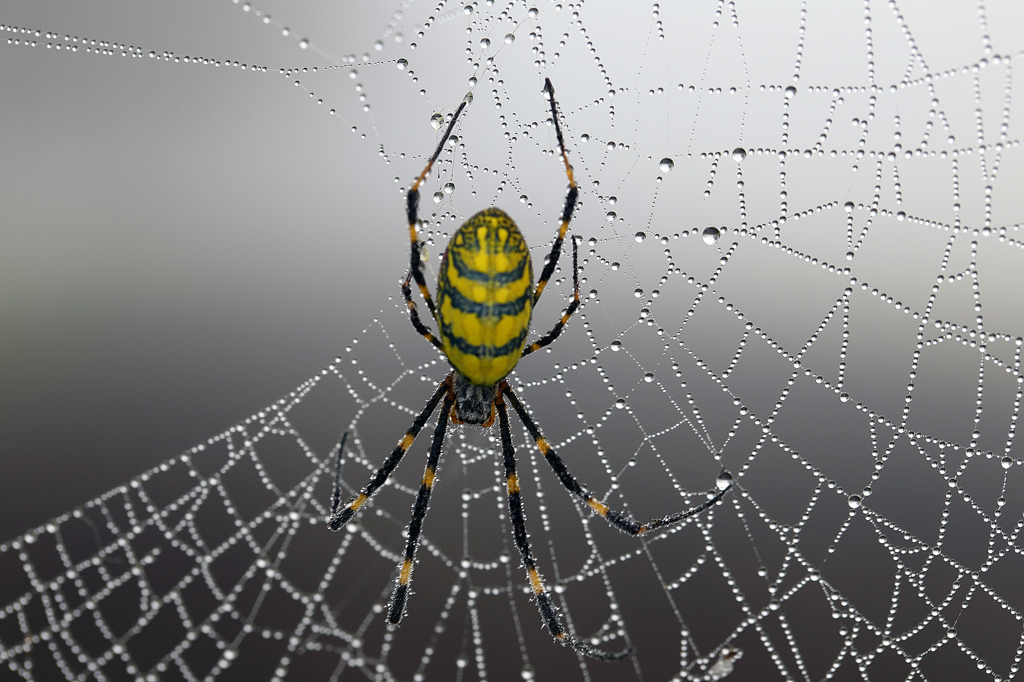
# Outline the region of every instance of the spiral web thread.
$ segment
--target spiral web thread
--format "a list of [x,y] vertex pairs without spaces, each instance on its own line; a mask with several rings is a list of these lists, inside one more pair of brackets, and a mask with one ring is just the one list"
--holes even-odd
[[[699,503],[724,467],[737,483],[720,505],[683,525],[643,540],[620,537],[568,500],[519,426],[515,435],[531,534],[562,615],[576,635],[605,648],[635,646],[638,655],[619,665],[578,659],[540,632],[505,517],[496,433],[455,426],[426,528],[406,623],[392,633],[383,619],[425,445],[417,442],[398,476],[339,537],[324,528],[338,435],[349,429],[342,478],[346,493],[360,488],[447,370],[445,362],[411,332],[398,296],[330,365],[273,405],[164,464],[0,546],[0,661],[7,679],[528,679],[563,674],[574,679],[1017,679],[1024,646],[1024,485],[1016,430],[1022,393],[1020,125],[1013,109],[1013,73],[1024,58],[1020,44],[998,44],[989,31],[1020,17],[994,19],[985,3],[972,12],[977,34],[962,64],[930,66],[946,21],[903,3],[846,5],[841,20],[859,51],[853,80],[814,83],[832,27],[806,2],[772,17],[790,78],[761,83],[756,72],[762,7],[737,2],[712,4],[684,16],[653,4],[643,17],[568,5],[407,8],[381,30],[380,58],[332,55],[249,5],[239,7],[335,67],[279,70],[338,118],[365,140],[405,183],[429,151],[392,144],[386,114],[370,118],[367,102],[397,74],[429,94],[444,81],[443,68],[416,69],[416,53],[389,44],[402,25],[423,51],[446,45],[437,28],[455,20],[474,30],[451,50],[475,68],[477,101],[438,164],[433,216],[423,215],[427,250],[435,259],[455,225],[478,208],[520,197],[520,222],[550,225],[560,206],[554,150],[543,101],[523,102],[500,81],[524,62],[543,77],[563,62],[597,65],[558,93],[583,198],[571,230],[587,239],[581,251],[586,304],[551,350],[526,359],[511,379],[570,468],[608,502],[645,519]],[[180,64],[175,54],[3,25],[8,49],[66,49],[71,55],[130,56]],[[646,67],[617,81],[607,14],[640,51]],[[474,144],[471,127],[489,100],[502,115],[496,149]],[[547,297],[567,301],[572,281],[563,261]],[[698,62],[674,52],[699,35]],[[354,89],[338,89],[334,69],[352,74]],[[539,229],[529,232],[538,259],[545,250]],[[524,168],[545,158],[533,183]]]

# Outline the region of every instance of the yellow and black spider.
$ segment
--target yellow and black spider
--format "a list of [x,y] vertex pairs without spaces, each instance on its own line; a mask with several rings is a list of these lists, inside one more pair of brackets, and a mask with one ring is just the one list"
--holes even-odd
[[[557,235],[539,281],[534,288],[530,254],[522,234],[508,215],[498,208],[485,209],[467,220],[450,239],[441,264],[435,306],[421,270],[421,245],[417,234],[419,187],[440,154],[467,102],[460,103],[433,155],[406,195],[411,248],[410,269],[401,287],[414,329],[445,354],[452,367],[399,443],[361,491],[341,507],[340,469],[345,437],[339,446],[329,528],[336,531],[343,527],[389,478],[440,401],[442,405],[408,531],[405,554],[388,609],[388,624],[395,627],[404,615],[416,553],[449,421],[491,427],[497,415],[504,461],[509,511],[515,541],[544,622],[555,640],[591,657],[613,661],[629,656],[632,647],[613,654],[583,643],[566,631],[541,578],[528,540],[506,404],[507,399],[564,487],[617,529],[636,536],[683,520],[715,504],[729,488],[728,484],[699,506],[642,524],[627,515],[609,508],[578,483],[546,439],[505,378],[521,358],[554,342],[580,304],[576,242],[573,238],[573,300],[549,334],[526,346],[532,311],[555,269],[579,192],[566,154],[552,83],[546,78],[544,90],[550,100],[551,114],[569,185]],[[439,339],[420,319],[409,285],[414,278],[439,329]],[[725,484],[730,478],[724,473],[718,479]]]

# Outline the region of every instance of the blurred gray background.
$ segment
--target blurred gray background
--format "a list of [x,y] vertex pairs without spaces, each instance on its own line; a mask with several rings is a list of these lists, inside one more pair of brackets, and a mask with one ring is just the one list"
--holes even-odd
[[[430,115],[453,110],[472,87],[476,96],[458,132],[473,178],[460,165],[427,187],[422,204],[450,177],[457,189],[440,207],[462,219],[493,203],[513,212],[540,263],[560,210],[565,184],[539,87],[549,75],[556,85],[583,199],[572,229],[584,238],[585,274],[599,301],[585,307],[591,338],[575,320],[557,352],[520,371],[522,382],[538,381],[621,338],[636,366],[616,368],[624,355],[601,357],[618,391],[606,393],[595,375],[537,398],[541,405],[566,389],[591,397],[590,424],[621,395],[652,431],[687,411],[685,390],[674,394],[680,405],[662,416],[664,395],[645,393],[644,371],[668,384],[672,360],[684,364],[717,448],[736,416],[736,409],[692,362],[698,358],[720,374],[736,354],[743,327],[719,296],[793,354],[808,342],[850,280],[810,264],[810,257],[851,271],[869,290],[854,290],[843,403],[803,375],[773,431],[853,494],[871,482],[873,444],[864,415],[869,409],[899,423],[909,383],[915,383],[910,428],[968,446],[974,427],[980,353],[951,342],[923,355],[916,380],[909,375],[919,322],[871,294],[875,288],[923,314],[937,275],[961,273],[976,262],[991,353],[1012,366],[1024,324],[1021,305],[1022,129],[1010,77],[1021,58],[1024,15],[1017,3],[873,3],[786,4],[674,5],[587,3],[583,10],[543,3],[535,23],[518,4],[502,22],[499,8],[376,3],[232,3],[37,2],[0,4],[0,24],[42,30],[43,36],[0,32],[0,462],[0,542],[76,507],[270,404],[325,366],[378,318],[391,340],[416,338],[395,302],[408,248],[402,192],[437,142]],[[743,484],[767,496],[787,497],[789,455],[770,466],[752,457],[753,437],[739,437],[717,461],[707,453],[681,481],[688,490],[707,489],[719,464],[751,472]],[[729,387],[763,418],[769,417],[793,367],[754,337]],[[979,450],[1021,457],[1010,417],[1017,382],[989,363]],[[930,317],[977,328],[969,277],[942,288]],[[914,488],[910,467],[888,492],[937,525],[944,486]],[[825,352],[813,344],[803,366],[836,382],[841,306]],[[142,47],[140,58],[48,48],[45,43],[77,44],[64,36]],[[357,355],[379,385],[397,377],[383,342]],[[384,448],[404,430],[408,417],[391,415],[360,424]],[[552,402],[564,415],[541,411],[541,424],[562,439],[579,427],[571,408]],[[637,316],[659,286],[662,293],[650,307],[675,344],[672,350]],[[567,293],[562,283],[538,311],[536,328],[553,323]],[[675,263],[699,282],[659,282],[666,270],[665,235]],[[726,228],[718,245],[675,235],[710,225]],[[396,400],[415,409],[430,388],[411,379]],[[923,150],[987,150],[958,159],[903,154]],[[1015,512],[1021,505],[1019,475],[1005,495]],[[956,236],[942,226],[985,227],[991,232]],[[353,414],[340,413],[324,432],[339,434]],[[995,465],[981,477],[998,488],[1003,472]],[[195,57],[240,63],[238,67],[195,64]],[[733,243],[738,244],[720,276],[712,276]],[[727,153],[737,146],[751,151],[739,164]],[[415,34],[430,14],[436,18],[422,39]],[[651,512],[677,505],[670,492]],[[842,204],[854,202],[852,234]],[[657,168],[661,157],[674,158],[672,172]],[[184,62],[150,58],[170,50]],[[859,247],[847,261],[848,234]],[[514,43],[500,46],[517,21]]]

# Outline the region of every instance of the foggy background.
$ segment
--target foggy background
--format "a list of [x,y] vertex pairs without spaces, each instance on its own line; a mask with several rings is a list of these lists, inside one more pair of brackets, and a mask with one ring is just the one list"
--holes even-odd
[[[269,405],[330,363],[358,336],[358,362],[382,386],[397,377],[386,342],[398,343],[420,363],[432,357],[395,302],[409,256],[403,192],[437,142],[429,116],[458,106],[475,71],[465,49],[487,34],[497,47],[504,30],[467,36],[462,6],[260,3],[259,10],[291,28],[288,36],[231,1],[177,3],[47,2],[0,4],[0,24],[57,33],[36,47],[0,43],[0,531],[0,543],[84,503]],[[589,424],[621,394],[652,428],[691,411],[681,390],[673,410],[638,377],[655,368],[659,383],[672,377],[658,337],[636,317],[655,288],[663,290],[650,309],[670,335],[680,330],[692,357],[673,347],[718,445],[736,416],[736,406],[693,365],[694,355],[720,374],[736,352],[743,326],[716,301],[721,295],[791,353],[806,343],[850,281],[760,242],[761,235],[826,261],[923,313],[951,232],[883,215],[875,217],[854,260],[847,260],[845,201],[855,203],[854,240],[860,237],[877,183],[881,208],[948,224],[1007,226],[1019,246],[1024,165],[1016,143],[1002,151],[997,180],[986,193],[977,156],[961,156],[954,188],[949,159],[899,157],[898,181],[887,161],[877,177],[875,159],[828,158],[827,150],[859,150],[862,129],[849,120],[873,111],[865,150],[914,149],[930,119],[929,148],[951,150],[1023,137],[1007,67],[989,63],[976,81],[966,74],[889,94],[888,85],[925,74],[907,46],[911,41],[935,74],[1000,54],[1020,65],[1024,15],[1016,3],[973,4],[899,2],[900,22],[887,4],[870,2],[872,42],[865,44],[863,3],[810,4],[804,21],[798,3],[737,4],[742,50],[713,2],[651,8],[587,2],[581,37],[567,7],[539,4],[545,64],[538,70],[523,6],[512,12],[524,24],[496,59],[502,91],[494,98],[484,69],[458,134],[477,170],[467,179],[456,154],[454,206],[459,221],[494,202],[514,215],[532,248],[537,272],[561,209],[565,177],[558,160],[542,152],[554,144],[540,87],[546,74],[555,84],[583,200],[570,231],[599,240],[583,271],[600,302],[587,305],[550,356],[530,357],[519,370],[522,382],[540,381],[621,337],[636,366],[613,354],[599,356],[620,393],[607,393],[596,375],[566,374],[566,386],[523,394],[556,442],[582,427],[561,393],[593,401]],[[869,483],[874,457],[868,427],[855,402],[899,423],[919,322],[857,288],[843,404],[802,374],[772,430],[853,494]],[[974,426],[980,353],[951,343],[923,357],[913,393],[911,428],[967,446]],[[963,233],[956,241],[947,275],[963,271],[975,239],[986,330],[1019,338],[1024,330],[1020,248]],[[770,415],[793,365],[752,336],[730,388],[762,419]],[[768,513],[795,524],[808,494],[803,469],[781,454],[761,457],[740,484],[780,504]],[[980,450],[1022,456],[1012,432],[1014,377],[988,367]],[[891,475],[899,483],[865,504],[899,501],[935,533],[946,488],[941,478],[917,487],[924,465]],[[708,490],[720,465],[740,472],[757,441],[751,428],[715,459],[706,451],[676,471],[683,489]],[[404,412],[380,412],[359,422],[369,460],[380,461],[411,420]],[[827,118],[826,157],[789,156],[783,188],[777,155],[749,153],[742,162],[743,200],[738,199],[736,161],[698,158],[701,151],[814,148]],[[657,236],[668,235],[675,264],[705,283],[735,241],[737,252],[699,304],[682,281],[658,284],[667,263]],[[975,327],[974,301],[968,284],[939,296],[930,317]],[[353,418],[340,399],[308,427],[322,457]],[[141,58],[46,49],[67,35],[142,47]],[[670,487],[655,496],[639,485],[623,494],[652,517],[681,506]],[[553,324],[568,292],[553,286],[534,318],[535,332]],[[150,50],[268,67],[266,71],[151,59]],[[459,482],[445,480],[434,497],[438,537],[447,494],[456,520]],[[804,364],[834,382],[839,338],[826,352]],[[431,388],[408,379],[394,399],[417,410]],[[710,225],[727,228],[717,246],[672,235]],[[832,88],[868,85],[870,72],[883,92],[844,92],[845,108],[831,113]],[[421,471],[427,428],[400,474],[411,486]],[[572,447],[574,472],[601,477],[583,442]],[[1005,497],[1015,519],[1024,503],[1017,466]],[[777,220],[781,211],[792,219],[753,238],[737,232]],[[440,605],[414,596],[409,608],[433,619]],[[537,643],[536,616],[524,599],[518,614]],[[600,436],[607,450],[617,447],[616,411]],[[702,440],[680,429],[668,435],[699,452]],[[999,340],[991,352],[1013,364],[1013,341]],[[530,532],[540,534],[540,515],[526,495]],[[998,490],[1003,474],[995,464],[981,478]],[[431,13],[439,17],[421,41],[414,30]],[[436,183],[431,179],[420,203],[428,213]],[[749,647],[737,670],[758,670]],[[621,447],[637,447],[623,417]],[[547,499],[563,496],[545,471]],[[278,69],[316,67],[318,71],[282,76]],[[657,463],[636,476],[660,481]],[[927,116],[935,96],[946,120]],[[661,156],[675,159],[672,172],[657,169]],[[837,529],[815,531],[824,547]],[[531,643],[534,666],[548,653]],[[660,45],[655,22],[661,19],[668,37]],[[736,95],[701,91],[734,86]],[[784,110],[786,85],[798,88]],[[693,606],[707,615],[722,604]]]

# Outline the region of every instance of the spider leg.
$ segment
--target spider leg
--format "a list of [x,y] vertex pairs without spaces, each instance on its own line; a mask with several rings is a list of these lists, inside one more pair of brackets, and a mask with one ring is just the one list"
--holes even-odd
[[398,626],[404,614],[415,557],[421,535],[423,520],[427,511],[449,419],[449,413],[455,400],[454,391],[449,390],[444,399],[440,411],[423,477],[413,509],[409,527],[404,559],[390,602],[388,612],[388,627]]
[[578,196],[578,188],[574,179],[572,167],[569,163],[562,133],[559,122],[558,114],[553,87],[550,80],[546,78],[543,90],[548,94],[551,108],[553,122],[561,154],[569,182],[569,189],[567,193],[561,219],[561,223],[547,261],[535,289],[534,296],[534,305],[538,301],[557,264],[564,237],[567,231]]
[[436,309],[421,269],[420,244],[417,231],[419,195],[418,188],[433,166],[450,136],[460,115],[467,105],[468,100],[464,99],[457,109],[433,155],[424,169],[414,182],[407,195],[407,213],[411,243],[410,266],[410,271],[417,284],[431,314],[437,320]]
[[574,298],[559,321],[549,333],[537,341],[523,348],[522,357],[545,347],[554,341],[560,334],[571,317],[580,305],[578,273],[578,246],[575,238],[572,239],[573,251],[573,270]]
[[417,308],[416,304],[412,297],[410,282],[413,273],[409,272],[402,282],[401,289],[403,296],[410,314],[410,319],[415,329],[419,333],[436,347],[443,352],[443,347],[441,342],[421,320]]
[[342,435],[338,448],[336,460],[334,484],[332,492],[331,503],[331,514],[334,515],[340,503],[341,489],[341,467],[345,443],[349,432],[345,431]]
[[452,377],[450,373],[440,384],[412,425],[401,439],[390,455],[375,473],[360,493],[352,497],[344,507],[339,509],[340,495],[340,476],[341,452],[340,448],[337,462],[335,486],[332,495],[332,508],[328,523],[329,529],[339,531],[388,479],[398,465],[440,400],[442,396],[451,391]]
[[618,660],[633,654],[632,646],[614,654],[591,646],[577,640],[564,628],[556,608],[552,602],[537,568],[526,529],[521,495],[516,470],[515,454],[510,431],[507,409],[500,394],[494,399],[499,420],[503,455],[506,476],[509,514],[513,525],[514,540],[525,568],[541,615],[545,625],[556,641],[570,646],[578,652],[587,656],[604,660]]
[[532,418],[506,382],[501,382],[500,391],[507,398],[535,441],[539,449],[566,489],[591,508],[611,525],[630,535],[641,535],[656,529],[674,524],[701,512],[718,502],[730,488],[731,484],[722,489],[712,498],[694,507],[645,523],[640,523],[627,514],[611,509],[582,487],[541,433]]

